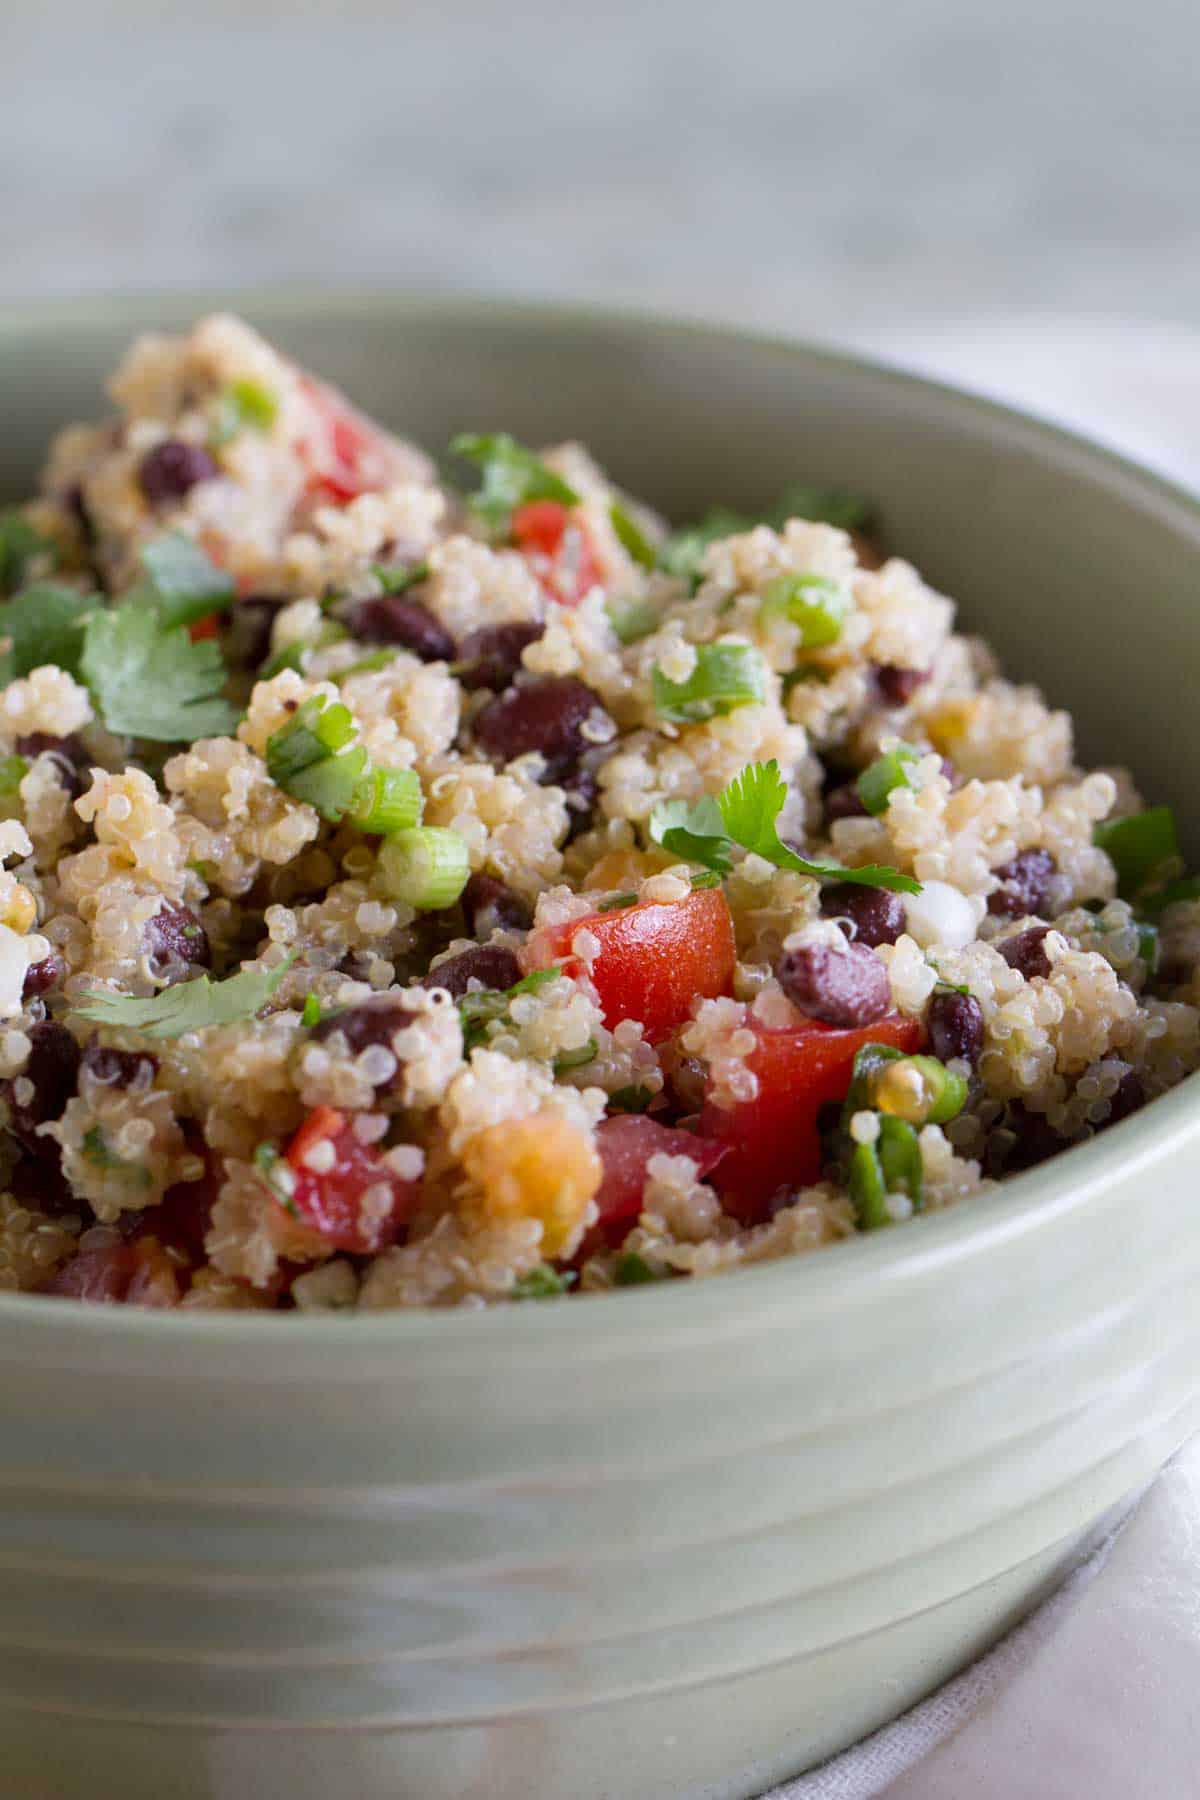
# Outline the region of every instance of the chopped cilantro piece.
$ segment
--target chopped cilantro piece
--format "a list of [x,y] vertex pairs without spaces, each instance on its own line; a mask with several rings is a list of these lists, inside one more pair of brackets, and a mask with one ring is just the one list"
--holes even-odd
[[555,1058],[553,1066],[555,1075],[564,1074],[574,1069],[585,1066],[594,1061],[598,1053],[598,1044],[594,1038],[589,1038],[588,1042],[578,1049],[562,1052]]
[[57,548],[53,541],[38,531],[17,507],[0,511],[0,594],[14,594],[27,581],[30,564],[39,557],[50,556],[57,562]]
[[108,730],[160,742],[187,742],[231,732],[239,716],[223,694],[226,673],[218,645],[211,638],[193,643],[183,625],[167,626],[152,606],[136,602],[92,613],[86,628],[80,670]]
[[1105,821],[1094,827],[1093,843],[1107,854],[1115,866],[1120,894],[1127,898],[1137,895],[1165,865],[1173,861],[1179,854],[1177,834],[1172,809],[1168,806],[1159,806],[1139,813]]
[[507,535],[514,509],[535,500],[553,500],[568,506],[577,504],[580,496],[532,452],[518,443],[507,433],[481,435],[463,433],[450,443],[451,453],[477,465],[482,473],[482,484],[469,503],[477,517],[496,535]]
[[323,1015],[321,1003],[317,996],[312,992],[306,996],[301,1016],[301,1024],[306,1028],[310,1029],[321,1023]]
[[55,582],[38,582],[23,589],[16,597],[0,607],[0,635],[10,640],[10,647],[0,660],[0,681],[6,682],[29,673],[33,668],[53,664],[77,676],[84,644],[84,619],[102,604],[97,596],[80,594],[77,590]]
[[559,1296],[567,1292],[576,1279],[575,1271],[557,1271],[546,1263],[541,1263],[524,1275],[516,1278],[508,1296],[515,1301],[539,1300]]
[[649,824],[649,836],[686,860],[700,863],[721,876],[730,870],[735,843],[778,866],[825,881],[849,882],[913,893],[920,891],[918,882],[889,866],[867,865],[853,868],[802,858],[779,839],[775,824],[787,798],[787,788],[775,759],[749,765],[716,797],[706,796],[692,805],[677,801],[662,802],[653,809]]
[[425,561],[408,566],[400,565],[390,567],[382,564],[372,564],[372,572],[380,583],[383,593],[389,595],[400,594],[412,586],[424,581],[429,575],[429,565]]
[[532,971],[507,990],[485,990],[466,994],[457,1002],[464,1039],[464,1048],[467,1053],[488,1040],[487,1026],[494,1021],[506,1019],[510,1000],[524,993],[534,993],[560,977],[561,971],[557,968]]
[[145,577],[128,599],[150,602],[157,608],[163,628],[190,624],[230,607],[235,599],[235,585],[228,573],[217,566],[194,540],[182,532],[172,532],[155,539],[141,550],[139,558]]
[[206,974],[163,989],[149,1000],[94,990],[85,994],[74,1009],[76,1015],[99,1024],[135,1030],[150,1038],[170,1039],[211,1027],[242,1022],[253,1018],[273,996],[295,958],[295,952],[270,971],[248,969],[214,983]]
[[85,1160],[106,1171],[120,1174],[140,1187],[148,1187],[151,1182],[150,1173],[145,1167],[115,1154],[110,1148],[103,1130],[98,1126],[93,1126],[83,1136],[81,1152]]
[[629,1113],[644,1113],[655,1095],[650,1089],[639,1085],[631,1085],[618,1089],[609,1096],[608,1112]]
[[632,1251],[624,1251],[618,1258],[613,1271],[613,1279],[616,1286],[644,1285],[666,1279],[666,1275],[655,1272],[641,1255]]
[[852,495],[796,485],[786,491],[776,504],[760,515],[746,515],[724,507],[713,508],[696,523],[672,535],[659,552],[659,565],[669,573],[691,584],[699,580],[704,554],[712,543],[763,524],[779,531],[792,517],[839,526],[844,529],[861,529],[870,522],[870,509],[866,502]]
[[656,550],[622,502],[613,499],[609,507],[610,519],[615,533],[622,546],[636,563],[649,570],[656,566]]

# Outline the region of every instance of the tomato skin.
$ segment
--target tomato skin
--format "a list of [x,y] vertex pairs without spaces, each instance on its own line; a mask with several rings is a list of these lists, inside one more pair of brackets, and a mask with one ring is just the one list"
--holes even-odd
[[[345,1115],[328,1106],[318,1106],[292,1138],[285,1156],[295,1178],[290,1205],[299,1221],[337,1248],[360,1254],[373,1254],[396,1241],[415,1206],[419,1184],[396,1176],[373,1147],[360,1142]],[[391,1206],[385,1211],[364,1221],[360,1204],[368,1189],[383,1184],[391,1190]],[[334,1161],[328,1171],[310,1168],[307,1156],[325,1141],[332,1146]]]
[[596,1140],[603,1167],[603,1179],[596,1197],[600,1226],[629,1225],[641,1212],[648,1160],[657,1155],[688,1156],[696,1163],[698,1179],[704,1179],[727,1154],[728,1145],[701,1138],[689,1130],[667,1126],[643,1115],[622,1115],[604,1119],[597,1128]]
[[721,889],[695,889],[681,900],[670,902],[643,902],[618,911],[591,914],[559,926],[543,927],[531,933],[520,956],[525,973],[562,962],[565,974],[579,976],[584,965],[570,953],[573,938],[583,928],[595,936],[600,945],[589,971],[603,1011],[604,1023],[611,1028],[626,1018],[641,1020],[649,1043],[659,1042],[690,1017],[694,1000],[730,992],[736,955],[732,919]]
[[343,506],[367,492],[376,491],[405,476],[405,464],[392,440],[336,389],[306,374],[299,381],[316,417],[317,431],[313,437],[302,440],[298,447],[310,468],[307,490],[312,500]]
[[725,1210],[744,1224],[758,1223],[767,1216],[767,1204],[778,1188],[808,1186],[821,1178],[821,1149],[817,1121],[822,1106],[845,1099],[858,1050],[867,1043],[883,1043],[911,1052],[919,1047],[923,1033],[918,1020],[893,1012],[870,1026],[853,1029],[836,1028],[798,1014],[796,1026],[771,1031],[750,1019],[758,1041],[745,1066],[759,1078],[756,1098],[725,1108],[706,1100],[698,1130],[729,1147],[717,1181]]
[[512,516],[511,531],[514,543],[526,558],[547,597],[560,605],[574,606],[603,581],[603,573],[585,523],[560,501],[542,500],[529,502],[515,509]]

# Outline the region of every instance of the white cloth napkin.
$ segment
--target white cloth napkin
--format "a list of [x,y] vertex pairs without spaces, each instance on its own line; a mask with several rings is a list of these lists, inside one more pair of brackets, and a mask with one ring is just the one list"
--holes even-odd
[[[1109,1800],[1183,1800],[1200,1794],[1200,1442],[1198,1437],[1176,1458],[1122,1525],[1047,1603],[976,1664],[902,1718],[820,1768],[774,1791],[766,1800]],[[861,347],[1081,428],[1187,484],[1200,487],[1200,334],[1148,324],[1035,320],[949,327]]]

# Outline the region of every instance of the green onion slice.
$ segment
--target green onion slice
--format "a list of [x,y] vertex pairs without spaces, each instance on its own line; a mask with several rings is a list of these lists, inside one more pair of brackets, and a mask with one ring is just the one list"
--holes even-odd
[[399,831],[386,839],[379,856],[379,870],[388,892],[420,911],[435,911],[451,905],[463,891],[470,873],[468,848],[464,839],[452,830],[435,827],[418,827]]
[[670,681],[657,666],[652,672],[652,688],[655,707],[663,720],[679,724],[697,723],[728,713],[741,705],[764,700],[766,690],[764,664],[758,651],[750,645],[728,643],[698,646],[696,653],[696,664],[690,676],[683,682]]

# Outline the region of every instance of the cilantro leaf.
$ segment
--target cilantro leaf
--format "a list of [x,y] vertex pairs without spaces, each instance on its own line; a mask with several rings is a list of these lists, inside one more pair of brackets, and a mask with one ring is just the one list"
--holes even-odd
[[53,542],[34,527],[18,507],[0,511],[0,593],[11,594],[16,592],[25,581],[30,563],[37,557],[52,553],[57,562],[57,549]]
[[776,759],[747,766],[717,797],[717,805],[727,832],[734,841],[778,866],[823,880],[882,887],[901,892],[919,893],[920,883],[889,866],[869,865],[853,868],[806,859],[793,852],[778,836],[775,823],[786,801],[788,791]]
[[73,1009],[77,1015],[99,1024],[135,1030],[152,1039],[170,1039],[215,1026],[242,1022],[253,1018],[275,993],[298,953],[293,953],[270,971],[247,969],[215,983],[206,975],[174,985],[145,1000],[92,989]]
[[15,598],[0,607],[0,634],[10,640],[10,648],[0,662],[0,681],[7,682],[27,674],[34,668],[52,663],[74,675],[78,673],[84,638],[84,618],[100,604],[96,596],[81,595],[77,590],[58,583],[38,582],[23,589]]
[[470,503],[478,518],[499,536],[507,533],[513,510],[534,500],[550,499],[569,506],[579,503],[579,495],[538,457],[506,433],[492,434],[461,434],[450,443],[451,453],[477,465],[482,473],[482,484]]
[[509,1297],[515,1301],[539,1300],[558,1296],[566,1292],[577,1278],[575,1271],[557,1271],[550,1265],[544,1262],[537,1265],[526,1274],[517,1278],[509,1292]]
[[401,594],[409,588],[426,580],[429,575],[429,566],[427,562],[420,562],[410,565],[396,565],[372,564],[372,572],[379,581],[384,595]]
[[151,541],[141,550],[139,558],[146,578],[126,601],[151,602],[158,608],[163,625],[167,627],[190,624],[217,611],[228,609],[233,603],[235,590],[232,578],[214,563],[194,540],[182,532],[171,532]]
[[192,643],[184,626],[167,624],[153,606],[135,601],[110,610],[95,610],[87,622],[79,669],[109,730],[159,742],[189,742],[202,737],[226,735],[234,728],[238,714],[223,695],[226,673],[218,645],[210,639]]
[[667,801],[655,806],[649,822],[649,834],[652,840],[685,860],[698,863],[720,874],[728,873],[731,867],[732,842],[727,833],[717,800],[710,795],[693,804],[682,801]]

